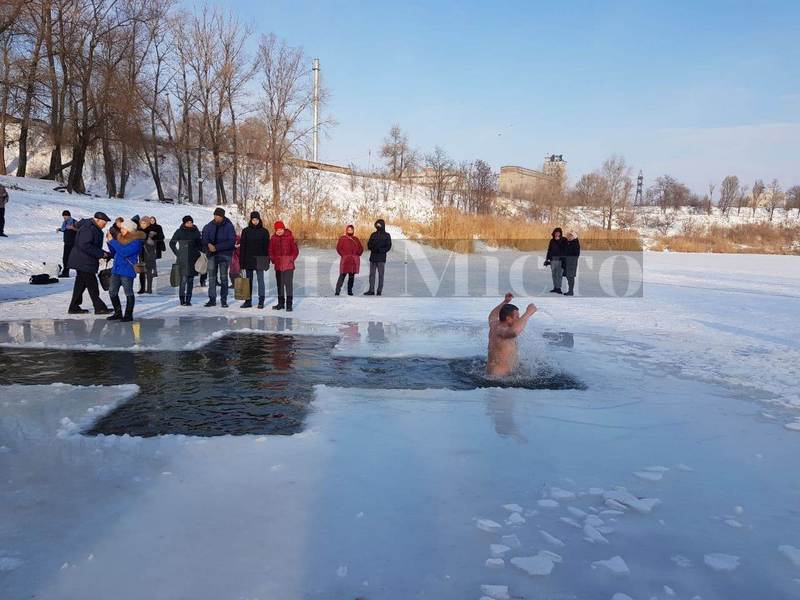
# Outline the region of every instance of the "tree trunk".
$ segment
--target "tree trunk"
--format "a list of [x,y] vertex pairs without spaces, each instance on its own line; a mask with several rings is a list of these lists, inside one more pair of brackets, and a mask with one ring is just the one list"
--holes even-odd
[[218,145],[214,144],[212,150],[214,162],[215,181],[216,191],[216,196],[217,204],[226,204],[227,202],[226,194],[224,186],[224,179],[220,161],[220,151]]
[[126,193],[126,189],[130,174],[130,163],[127,145],[123,144],[121,153],[120,168],[120,184],[117,198],[124,198]]
[[[0,175],[6,175],[5,151],[6,141],[6,124],[8,103],[9,89],[9,85],[3,85],[0,91],[0,118]],[[8,58],[8,45],[3,46],[3,81],[8,79],[10,66]]]
[[281,168],[280,161],[276,159],[272,159],[271,164],[272,194],[272,201],[273,209],[276,214],[279,210],[281,201],[280,192],[280,180]]
[[113,152],[104,125],[101,140],[101,144],[103,156],[104,171],[106,182],[106,189],[108,197],[113,198],[117,196],[116,181],[116,168],[114,162]]
[[204,202],[203,192],[202,169],[202,150],[199,143],[198,145],[197,154],[197,170],[198,192],[198,204],[203,206]]
[[233,159],[232,186],[232,197],[233,203],[238,205],[238,182],[239,164],[238,141],[238,133],[235,112],[231,103],[230,110],[232,125],[232,137]]
[[85,194],[85,185],[82,174],[87,150],[85,142],[79,141],[73,147],[73,153],[70,170],[67,183],[67,191],[70,193],[76,192],[81,194]]
[[27,146],[33,100],[40,53],[43,39],[44,28],[41,24],[38,29],[33,55],[30,61],[30,67],[27,79],[20,125],[20,134],[18,147],[19,151],[18,156],[18,165],[16,173],[17,177],[25,177],[27,168]]

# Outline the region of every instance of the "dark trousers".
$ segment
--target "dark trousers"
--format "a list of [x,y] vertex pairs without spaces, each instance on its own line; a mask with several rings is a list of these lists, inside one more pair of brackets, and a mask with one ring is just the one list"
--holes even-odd
[[287,297],[292,298],[293,296],[293,280],[294,270],[280,271],[276,271],[277,295],[280,301]]
[[[369,285],[369,291],[376,291],[381,295],[383,287],[384,279],[385,262],[370,262]],[[378,281],[377,290],[375,287],[375,277],[377,271]]]
[[190,302],[192,298],[193,287],[194,277],[189,275],[181,274],[180,278],[179,287],[179,297],[182,302]]
[[355,274],[353,273],[340,273],[336,285],[336,294],[340,293],[342,287],[346,276],[347,278],[347,288],[348,294],[352,294],[354,282]]
[[76,271],[76,276],[74,284],[73,293],[69,309],[72,310],[79,309],[83,299],[83,292],[87,290],[94,307],[95,311],[108,309],[106,305],[100,297],[98,281],[95,273],[80,271]]
[[263,301],[265,297],[265,288],[264,269],[246,269],[246,274],[250,284],[251,299],[254,288],[253,284],[254,282],[254,275],[256,276],[258,285],[258,292],[259,300]]
[[209,278],[208,291],[208,296],[211,301],[216,302],[216,290],[218,280],[220,285],[220,297],[223,302],[227,302],[228,290],[229,287],[228,282],[230,262],[230,257],[223,255],[208,257],[208,274]]
[[62,260],[62,275],[69,276],[70,269],[68,267],[68,260],[74,244],[64,243],[63,253]]
[[3,206],[4,207],[0,207],[0,234],[4,234],[5,218],[5,207]]

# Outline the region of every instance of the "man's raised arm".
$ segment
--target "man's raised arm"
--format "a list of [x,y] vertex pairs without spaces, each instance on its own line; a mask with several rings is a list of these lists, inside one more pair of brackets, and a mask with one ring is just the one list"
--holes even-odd
[[537,311],[537,307],[532,303],[527,306],[526,312],[517,319],[514,322],[511,326],[511,330],[518,336],[525,328],[530,317]]
[[494,321],[499,320],[499,315],[501,308],[512,301],[513,295],[509,292],[505,294],[504,300],[491,311],[488,317],[489,324]]

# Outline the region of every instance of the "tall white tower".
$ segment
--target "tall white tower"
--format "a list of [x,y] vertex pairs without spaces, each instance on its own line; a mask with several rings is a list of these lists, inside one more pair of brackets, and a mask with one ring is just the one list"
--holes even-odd
[[320,98],[319,85],[320,63],[319,59],[313,59],[312,65],[313,77],[313,161],[318,162],[319,158],[318,154],[319,146],[319,104]]

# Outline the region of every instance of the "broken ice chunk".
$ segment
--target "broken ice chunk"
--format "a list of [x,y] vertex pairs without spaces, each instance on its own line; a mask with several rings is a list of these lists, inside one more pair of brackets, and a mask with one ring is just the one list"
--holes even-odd
[[508,546],[511,548],[517,548],[521,547],[521,543],[519,539],[514,533],[510,535],[502,536],[501,540],[503,544]]
[[615,556],[607,560],[596,561],[592,563],[592,568],[603,567],[616,574],[627,574],[630,572],[626,563],[622,557],[618,556]]
[[581,526],[578,522],[573,519],[569,517],[560,517],[561,521],[574,527],[579,529],[582,527]]
[[633,598],[623,593],[616,593],[613,595],[611,600],[633,600]]
[[482,530],[490,533],[494,533],[502,529],[502,526],[498,523],[490,519],[478,519],[476,523],[477,527]]
[[540,533],[545,540],[549,543],[557,547],[564,547],[565,545],[563,541],[557,538],[546,531],[540,529]]
[[550,499],[538,499],[538,505],[543,508],[558,508],[559,504],[556,500]]
[[609,544],[608,540],[594,527],[588,524],[586,524],[583,529],[586,540],[592,543],[598,543]]
[[664,473],[670,470],[668,467],[660,466],[650,466],[644,468],[643,471],[656,472]]
[[677,596],[676,595],[675,591],[669,586],[665,585],[663,587],[666,596],[673,597]]
[[688,558],[682,555],[672,555],[671,559],[678,567],[685,568],[690,568],[692,565],[692,561]]
[[641,479],[649,481],[658,481],[662,480],[663,476],[663,472],[638,471],[633,474]]
[[593,526],[594,527],[599,527],[604,525],[604,521],[596,515],[591,515],[586,516],[585,523]]
[[348,567],[343,565],[343,566],[338,567],[337,571],[336,572],[337,576],[341,578],[346,576],[348,572]]
[[659,505],[661,501],[655,498],[638,498],[629,492],[622,490],[614,490],[612,491],[607,491],[604,495],[607,505],[610,500],[622,506],[627,506],[641,513],[648,513],[652,512],[653,508]]
[[743,527],[742,523],[735,519],[731,518],[727,518],[724,522],[729,526],[735,528],[739,528]]
[[481,585],[481,593],[493,600],[510,600],[510,594],[509,596],[508,586],[500,585]]
[[491,556],[496,558],[502,556],[506,553],[510,551],[510,547],[503,544],[490,544],[490,552]]
[[783,554],[796,566],[800,567],[800,549],[790,545],[782,545],[777,548]]
[[506,521],[506,525],[520,525],[526,522],[525,518],[518,512],[513,512]]
[[800,418],[799,418],[794,421],[786,424],[785,423],[784,427],[789,430],[796,431],[800,431]]
[[713,553],[704,555],[704,561],[707,566],[715,570],[722,571],[734,571],[739,565],[740,560],[738,556],[730,555],[722,553]]
[[520,513],[523,511],[523,507],[518,504],[517,504],[511,503],[513,504],[506,504],[501,507],[509,512],[513,512]]
[[567,511],[571,513],[572,515],[577,517],[579,518],[583,518],[587,516],[586,512],[576,507],[571,506],[567,506]]
[[505,563],[503,559],[499,558],[491,558],[486,560],[485,566],[488,568],[499,568],[503,567]]
[[533,576],[548,576],[552,571],[556,562],[560,562],[561,557],[548,552],[539,552],[536,556],[516,557],[510,560],[511,564],[520,569]]
[[575,493],[558,487],[550,487],[550,497],[557,500],[566,500],[576,498]]

